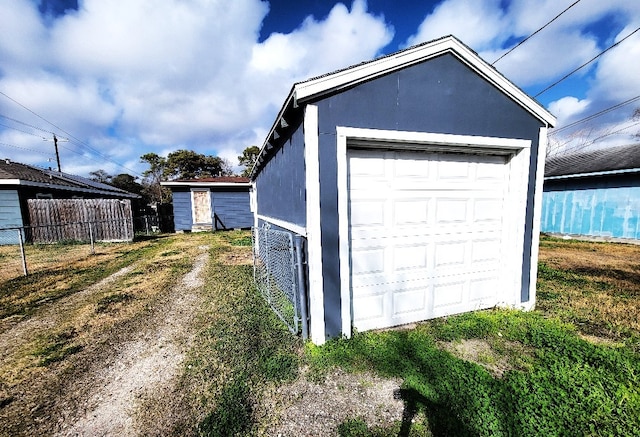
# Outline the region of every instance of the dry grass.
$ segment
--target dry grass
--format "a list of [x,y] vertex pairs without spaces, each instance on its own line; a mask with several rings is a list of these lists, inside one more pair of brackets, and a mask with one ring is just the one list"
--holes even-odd
[[[50,262],[48,270],[26,277],[2,282],[0,300],[0,348],[4,351],[0,361],[0,422],[4,422],[12,434],[28,434],[34,429],[50,429],[56,425],[38,423],[39,417],[48,417],[65,402],[82,399],[81,391],[89,388],[73,386],[95,363],[111,354],[115,346],[148,326],[150,314],[155,304],[191,266],[200,247],[211,234],[168,237],[135,243],[107,245],[99,255],[61,259],[57,252],[48,256],[60,259],[56,264]],[[60,398],[61,389],[66,393]],[[49,246],[54,251],[60,248]]]
[[640,245],[613,243],[601,243],[542,238],[540,249],[540,263],[537,308],[543,312],[558,315],[563,319],[575,324],[581,332],[587,336],[603,337],[615,340],[633,335],[640,335]]

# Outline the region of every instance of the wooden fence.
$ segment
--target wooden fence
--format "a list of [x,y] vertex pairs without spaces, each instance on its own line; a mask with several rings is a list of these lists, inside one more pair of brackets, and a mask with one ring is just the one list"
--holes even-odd
[[132,241],[134,236],[132,211],[130,200],[106,199],[28,199],[28,203],[31,231],[31,236],[30,240],[34,243],[51,243],[67,241]]

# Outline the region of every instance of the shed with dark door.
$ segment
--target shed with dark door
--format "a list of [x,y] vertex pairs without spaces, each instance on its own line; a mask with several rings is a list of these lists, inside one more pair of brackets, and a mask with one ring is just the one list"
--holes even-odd
[[212,178],[184,179],[166,182],[162,182],[161,185],[168,187],[172,193],[175,231],[208,231],[220,229],[250,228],[253,223],[253,214],[250,208],[250,199],[251,183],[249,178],[239,177],[210,177]]
[[361,331],[389,327],[499,305],[531,309],[534,304],[542,186],[547,129],[555,124],[555,118],[455,37],[449,36],[293,85],[266,139],[251,176],[255,185],[255,224],[287,230],[306,239],[305,285],[309,315],[309,330],[312,341],[319,344],[332,337],[352,335],[353,329]]

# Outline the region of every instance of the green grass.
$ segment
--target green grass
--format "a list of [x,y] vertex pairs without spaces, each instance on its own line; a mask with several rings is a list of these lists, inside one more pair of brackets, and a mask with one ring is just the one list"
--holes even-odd
[[[540,314],[506,311],[489,311],[472,313],[426,323],[413,330],[355,334],[351,340],[332,340],[322,347],[308,346],[308,356],[316,372],[322,372],[334,365],[352,371],[371,370],[384,376],[402,378],[405,406],[409,411],[412,404],[427,417],[430,430],[434,435],[525,436],[552,435],[640,435],[640,357],[628,349],[594,345],[579,338],[571,325],[543,318]],[[437,342],[474,338],[490,340],[498,338],[521,344],[533,351],[529,368],[508,370],[501,379],[494,377],[480,365],[460,359],[438,347]],[[378,435],[374,433],[343,435]]]
[[257,422],[254,407],[265,387],[294,379],[298,372],[301,341],[292,335],[270,309],[253,284],[252,267],[245,265],[235,266],[225,265],[215,261],[226,248],[220,243],[229,241],[224,237],[220,237],[219,243],[212,250],[212,262],[207,272],[208,281],[205,286],[206,303],[201,316],[205,327],[198,336],[187,361],[184,384],[199,380],[199,386],[196,390],[200,410],[205,416],[197,425],[197,434],[205,436],[252,435]]

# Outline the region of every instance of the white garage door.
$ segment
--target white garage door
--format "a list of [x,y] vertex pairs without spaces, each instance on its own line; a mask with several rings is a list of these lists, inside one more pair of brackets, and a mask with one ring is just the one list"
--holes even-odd
[[353,325],[360,331],[398,325],[476,309],[492,307],[497,303],[503,269],[503,210],[509,171],[504,156],[350,149],[348,155],[350,255]]

